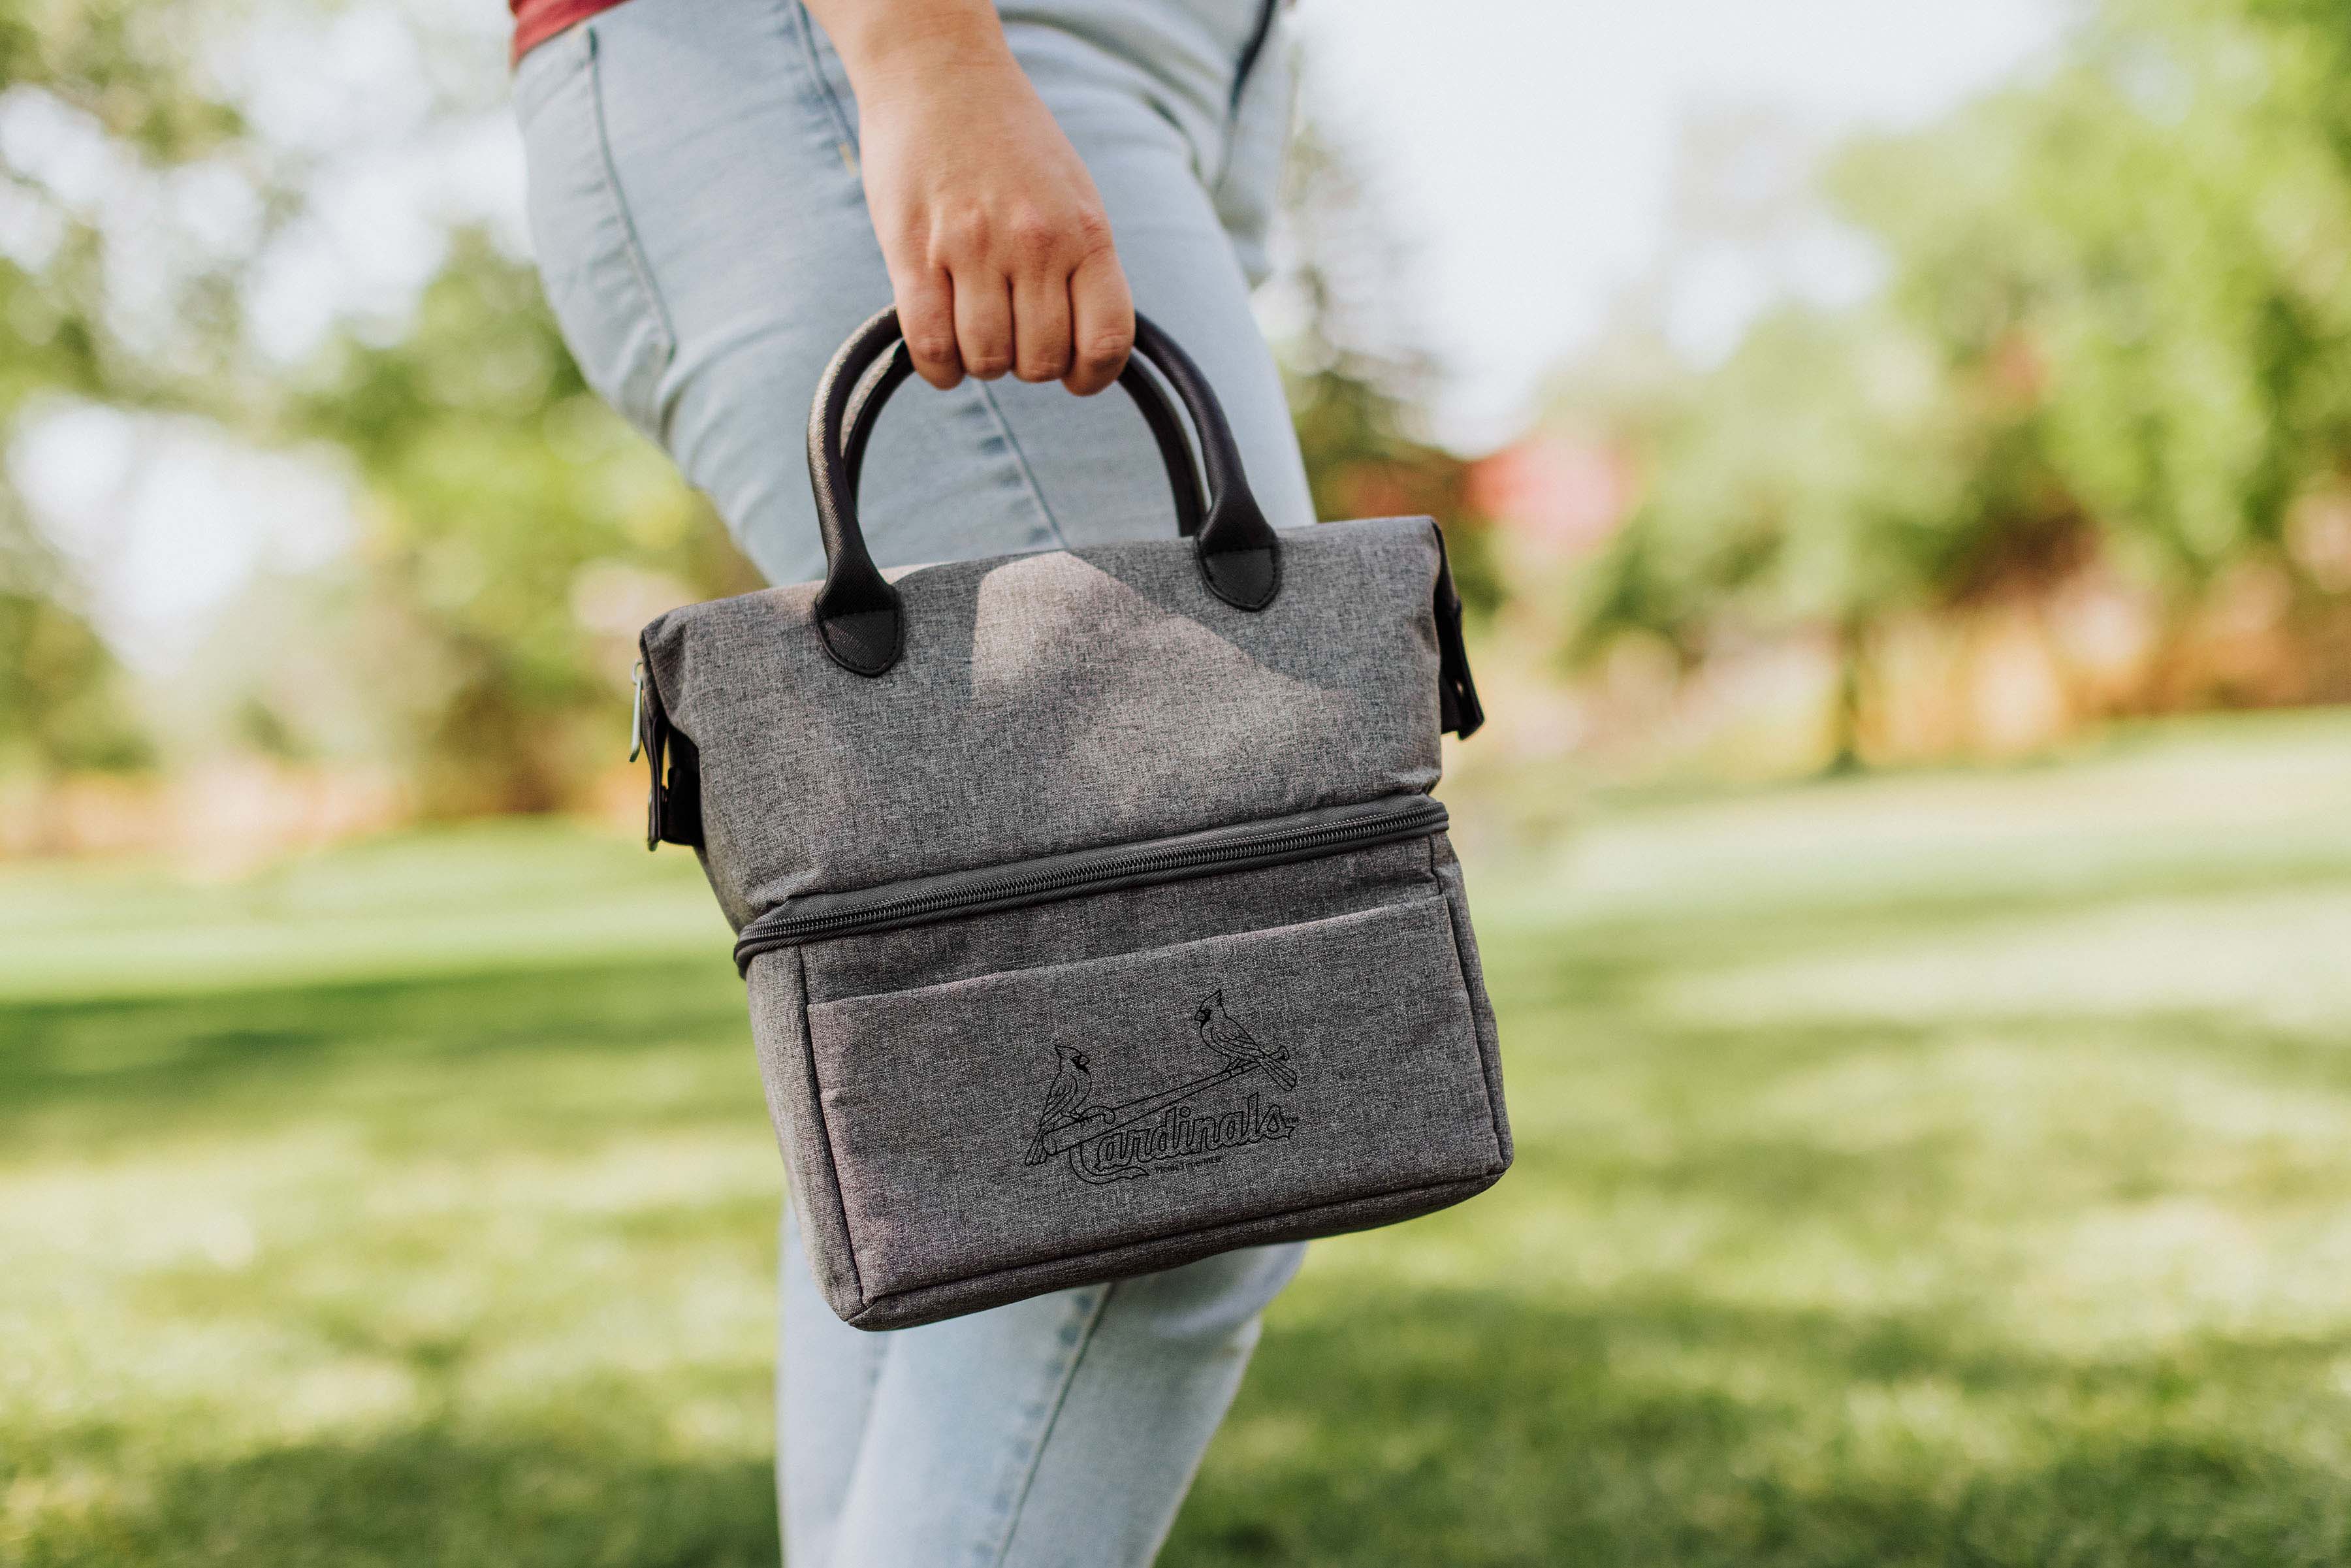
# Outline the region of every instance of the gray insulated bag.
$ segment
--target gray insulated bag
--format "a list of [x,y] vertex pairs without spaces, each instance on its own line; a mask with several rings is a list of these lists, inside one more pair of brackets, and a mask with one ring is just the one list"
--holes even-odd
[[[1123,382],[1157,440],[1175,490],[1178,536],[933,566],[884,577],[866,551],[855,513],[857,477],[876,413],[912,369],[891,311],[854,333],[820,382],[808,437],[827,578],[671,611],[643,630],[638,734],[653,770],[650,839],[695,846],[737,939],[759,1062],[817,1280],[842,1320],[872,1330],[920,1324],[1061,1288],[1167,1268],[1230,1249],[1375,1227],[1446,1207],[1491,1186],[1510,1162],[1496,1040],[1437,781],[1440,732],[1479,723],[1440,529],[1425,517],[1271,529],[1249,494],[1226,419],[1194,363],[1144,319]],[[1205,491],[1163,378],[1190,416]]]

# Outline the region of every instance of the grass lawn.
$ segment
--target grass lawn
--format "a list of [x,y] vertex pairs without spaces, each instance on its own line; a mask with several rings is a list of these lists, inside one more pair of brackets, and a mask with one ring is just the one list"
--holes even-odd
[[[2281,1565],[2351,1563],[2351,716],[2320,716],[2172,727],[2032,769],[1858,779],[1729,798],[1615,804],[1544,855],[1465,837],[1504,1042],[1520,1164],[1495,1192],[1451,1214],[1323,1245],[1271,1313],[1259,1361],[1162,1563],[1207,1564]],[[0,1565],[771,1564],[770,1295],[778,1176],[722,934],[689,856],[650,857],[582,828],[524,823],[361,845],[232,884],[199,885],[127,867],[0,866]]]

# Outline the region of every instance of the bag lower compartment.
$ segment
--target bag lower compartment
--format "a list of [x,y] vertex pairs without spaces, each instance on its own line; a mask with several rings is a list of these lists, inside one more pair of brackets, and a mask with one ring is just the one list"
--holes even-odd
[[1068,1284],[1167,1267],[1237,1245],[1332,1233],[1427,1212],[1491,1185],[1510,1158],[1491,1026],[1451,854],[1439,832],[1289,865],[1220,873],[764,951],[750,961],[755,1033],[818,1278],[836,1312],[862,1327],[893,1327],[949,1316]]

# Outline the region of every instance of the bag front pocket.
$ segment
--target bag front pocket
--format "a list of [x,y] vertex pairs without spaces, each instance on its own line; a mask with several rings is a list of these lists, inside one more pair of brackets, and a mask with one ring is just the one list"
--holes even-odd
[[1468,980],[1446,896],[1433,885],[1425,896],[1298,924],[813,1004],[804,1013],[819,1118],[860,1290],[868,1299],[1244,1220],[1497,1176],[1509,1160],[1481,1054]]

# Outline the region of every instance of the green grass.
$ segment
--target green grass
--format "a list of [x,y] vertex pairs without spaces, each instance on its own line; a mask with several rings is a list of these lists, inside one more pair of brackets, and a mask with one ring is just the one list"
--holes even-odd
[[[1719,799],[1614,803],[1552,856],[1466,835],[1505,1050],[1520,1164],[1495,1192],[1449,1215],[1323,1245],[1270,1314],[1259,1358],[1162,1562],[1207,1564],[2283,1565],[2351,1562],[2351,724],[2320,716],[2174,727],[2029,770],[1866,779]],[[0,868],[0,1564],[771,1564],[768,1422],[777,1173],[731,969],[690,858],[648,857],[580,829],[526,824],[363,845],[243,882],[206,886],[134,867]]]

